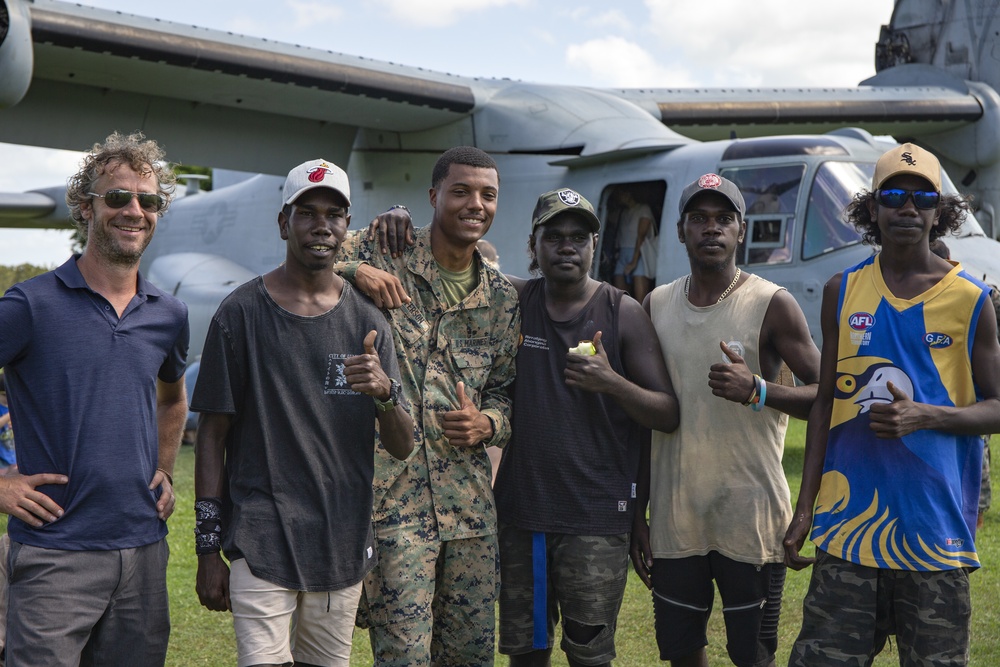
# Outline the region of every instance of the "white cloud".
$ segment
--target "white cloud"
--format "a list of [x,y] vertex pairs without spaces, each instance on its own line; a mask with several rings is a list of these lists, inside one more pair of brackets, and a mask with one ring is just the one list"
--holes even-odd
[[0,265],[15,266],[26,263],[46,267],[54,267],[63,263],[71,254],[72,239],[70,231],[57,230],[0,229]]
[[595,28],[604,33],[623,32],[630,33],[634,31],[634,26],[625,13],[617,9],[601,11],[595,11],[590,7],[583,5],[579,5],[567,10],[558,10],[554,15],[575,23],[591,28]]
[[318,25],[327,24],[333,25],[343,17],[343,11],[339,6],[315,0],[288,0],[288,4],[293,13],[294,19],[294,26],[298,29],[314,27]]
[[616,31],[629,32],[633,31],[633,26],[625,14],[617,10],[608,10],[592,17],[587,21],[589,25],[610,32]]
[[[83,154],[78,152],[61,150],[53,150],[21,145],[0,143],[3,158],[0,162],[0,189],[6,192],[18,192],[38,188],[65,185],[68,178],[78,171]],[[25,165],[31,165],[31,169],[25,169]]]
[[644,0],[651,16],[647,29],[660,44],[666,45],[691,67],[692,76],[708,85],[733,86],[855,86],[861,79],[874,74],[874,51],[881,24],[890,21],[893,0],[844,0],[836,3],[789,2],[785,0],[759,0],[751,6],[741,0],[716,0],[707,12],[703,6],[666,0]]
[[[381,4],[385,5],[396,20],[420,27],[446,27],[452,25],[462,19],[463,15],[476,13],[491,9],[512,6],[525,6],[529,0],[381,0]],[[456,45],[456,50],[468,46],[475,47],[475,35],[465,35],[472,41],[459,41]],[[488,25],[483,28],[489,30]]]
[[650,53],[637,44],[620,37],[605,37],[566,47],[566,61],[572,67],[587,71],[597,84],[613,87],[671,87],[696,85],[683,68],[666,66],[657,62]]

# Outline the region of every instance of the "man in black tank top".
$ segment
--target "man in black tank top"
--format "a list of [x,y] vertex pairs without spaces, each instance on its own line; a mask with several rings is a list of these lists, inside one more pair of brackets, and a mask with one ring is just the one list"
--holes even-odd
[[[521,342],[518,351],[511,440],[504,451],[495,487],[500,531],[500,652],[510,655],[512,667],[549,664],[556,620],[563,617],[563,647],[570,665],[609,665],[615,656],[614,634],[627,576],[629,535],[635,504],[635,484],[643,443],[648,457],[648,429],[673,430],[679,421],[678,407],[649,318],[637,302],[614,287],[589,277],[601,223],[589,202],[573,190],[564,189],[541,195],[534,213],[529,248],[533,256],[532,270],[540,269],[543,277],[532,280],[510,278],[518,292],[522,315]],[[570,349],[581,347],[584,355]]]

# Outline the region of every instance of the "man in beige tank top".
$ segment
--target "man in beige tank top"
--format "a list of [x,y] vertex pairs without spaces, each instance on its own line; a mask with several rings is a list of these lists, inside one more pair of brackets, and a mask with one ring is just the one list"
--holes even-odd
[[[727,649],[734,664],[747,667],[773,665],[784,576],[782,539],[791,514],[790,496],[781,463],[788,414],[805,420],[816,393],[820,357],[800,307],[785,289],[737,268],[735,254],[746,233],[745,202],[735,183],[708,173],[686,187],[679,200],[678,240],[687,247],[691,274],[654,290],[643,303],[653,322],[680,406],[680,426],[672,433],[653,432],[648,488],[641,488],[632,538],[632,556],[636,571],[653,592],[659,657],[677,667],[708,666],[706,628],[714,597],[713,581],[719,587],[727,629]],[[776,383],[783,363],[802,381],[802,386],[786,386]],[[645,521],[643,492],[648,492],[650,523]]]

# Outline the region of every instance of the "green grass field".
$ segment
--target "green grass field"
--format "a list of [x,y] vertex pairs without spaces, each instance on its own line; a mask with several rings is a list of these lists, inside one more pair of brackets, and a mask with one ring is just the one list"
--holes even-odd
[[[167,664],[175,667],[202,665],[216,667],[236,664],[236,655],[231,620],[228,614],[208,612],[201,607],[194,591],[196,564],[193,545],[193,450],[186,446],[179,456],[174,476],[178,497],[178,510],[170,520],[171,559],[168,573],[173,627]],[[1000,576],[997,569],[997,558],[1000,554],[1000,519],[991,511],[977,541],[983,568],[972,575],[973,605],[972,665],[984,667],[1000,665]],[[618,624],[616,665],[628,667],[659,664],[653,629],[651,596],[632,573]],[[801,621],[801,602],[807,589],[809,570],[802,572],[789,572],[785,591],[779,645],[778,664],[784,666]],[[805,424],[791,419],[787,437],[784,465],[795,500],[800,482]],[[720,609],[721,604],[717,599],[709,633],[709,660],[712,665],[730,665],[725,650],[725,638]],[[367,632],[358,631],[355,635],[352,666],[372,665]],[[879,666],[898,664],[894,641],[874,663]],[[554,653],[553,665],[567,665],[561,650]],[[507,665],[507,659],[498,655],[497,665]]]

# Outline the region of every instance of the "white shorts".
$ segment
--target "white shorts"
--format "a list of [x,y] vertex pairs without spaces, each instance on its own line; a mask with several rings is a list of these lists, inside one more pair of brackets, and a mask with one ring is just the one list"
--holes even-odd
[[290,590],[254,576],[243,558],[231,562],[230,592],[238,655],[238,667],[246,667],[251,665],[298,662],[331,667],[349,667],[353,629],[362,586],[361,582],[344,589],[330,592],[306,592]]

